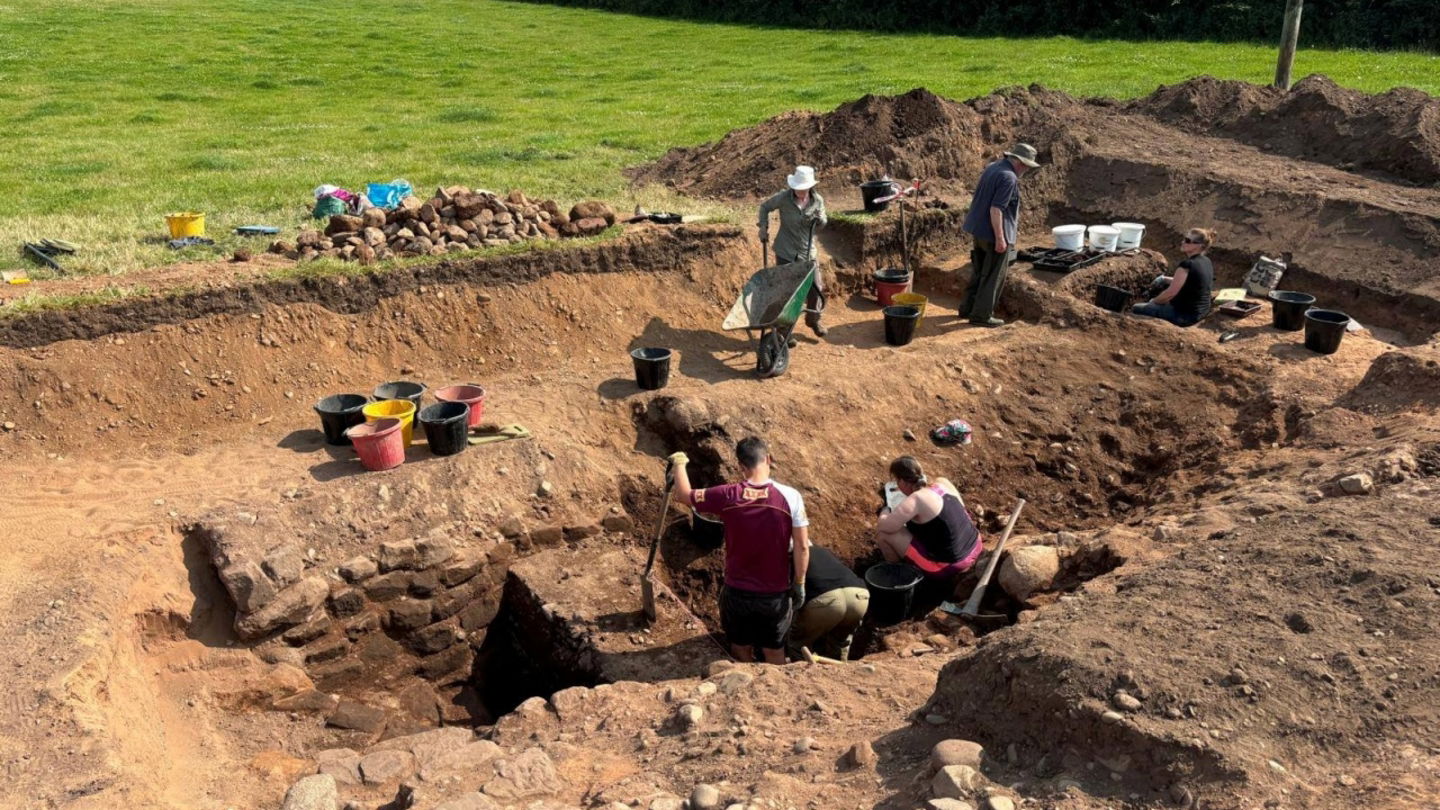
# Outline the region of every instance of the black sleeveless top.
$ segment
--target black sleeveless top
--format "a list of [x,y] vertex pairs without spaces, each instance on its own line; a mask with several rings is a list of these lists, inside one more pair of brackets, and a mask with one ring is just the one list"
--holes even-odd
[[1187,269],[1187,277],[1180,290],[1170,303],[1178,315],[1191,323],[1197,322],[1209,312],[1213,285],[1213,264],[1206,255],[1197,255],[1181,262],[1179,266]]
[[979,535],[960,499],[938,486],[930,486],[931,490],[942,496],[942,508],[937,516],[926,522],[907,521],[906,526],[919,550],[926,558],[939,563],[951,563],[963,560],[973,551]]

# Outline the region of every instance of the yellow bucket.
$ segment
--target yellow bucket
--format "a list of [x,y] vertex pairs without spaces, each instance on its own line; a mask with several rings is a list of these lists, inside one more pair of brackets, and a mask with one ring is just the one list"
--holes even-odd
[[927,296],[911,292],[893,294],[891,300],[894,305],[912,306],[918,308],[920,312],[920,316],[916,324],[917,329],[923,322],[926,306],[928,300]]
[[409,447],[412,441],[414,420],[416,410],[414,403],[407,400],[384,400],[366,405],[362,410],[367,422],[375,421],[384,418],[395,418],[401,421],[404,446]]
[[205,214],[189,212],[167,214],[165,220],[172,239],[203,236],[205,231]]

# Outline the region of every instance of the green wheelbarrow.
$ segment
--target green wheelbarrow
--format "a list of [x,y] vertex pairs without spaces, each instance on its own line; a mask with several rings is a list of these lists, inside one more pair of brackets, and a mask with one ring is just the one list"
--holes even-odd
[[722,325],[722,331],[745,329],[753,341],[758,335],[756,372],[761,378],[782,376],[788,368],[790,335],[805,309],[804,304],[814,284],[818,263],[814,260],[804,260],[785,264],[766,267],[755,273],[746,283]]

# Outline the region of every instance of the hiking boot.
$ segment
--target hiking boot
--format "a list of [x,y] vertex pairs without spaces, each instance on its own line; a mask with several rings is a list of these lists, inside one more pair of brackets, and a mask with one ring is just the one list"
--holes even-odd
[[828,332],[828,328],[819,323],[815,323],[811,327],[812,332],[818,337],[824,337]]
[[798,346],[798,341],[795,337],[791,337],[787,339],[787,346],[792,349]]
[[972,319],[968,322],[973,325],[991,328],[998,327],[1004,325],[1005,321],[1001,319],[991,317],[983,320]]

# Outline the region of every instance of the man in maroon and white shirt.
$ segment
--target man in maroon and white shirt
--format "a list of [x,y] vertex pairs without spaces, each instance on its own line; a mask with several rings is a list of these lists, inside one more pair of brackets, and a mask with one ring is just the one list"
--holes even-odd
[[736,444],[736,457],[745,474],[743,482],[693,490],[685,466],[689,459],[681,452],[671,456],[676,495],[698,511],[718,516],[724,526],[725,572],[720,608],[722,626],[735,659],[746,662],[755,660],[753,647],[761,648],[765,662],[783,665],[785,640],[793,617],[793,610],[804,603],[804,581],[809,562],[808,522],[802,496],[792,488],[770,480],[771,457],[765,441],[749,436]]

